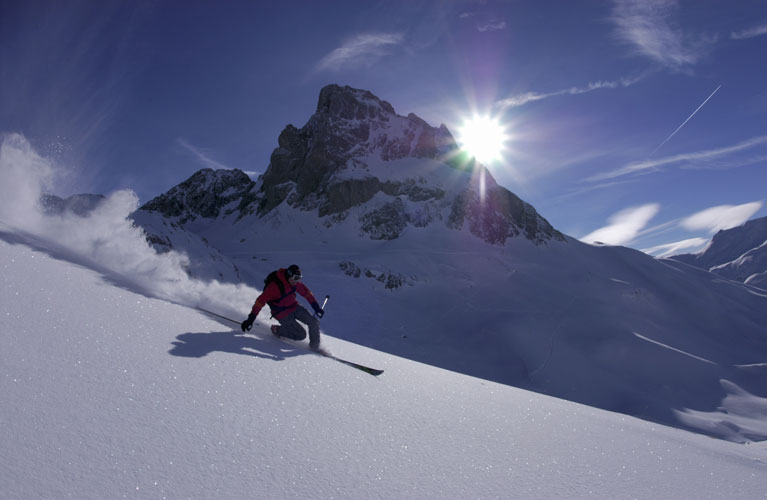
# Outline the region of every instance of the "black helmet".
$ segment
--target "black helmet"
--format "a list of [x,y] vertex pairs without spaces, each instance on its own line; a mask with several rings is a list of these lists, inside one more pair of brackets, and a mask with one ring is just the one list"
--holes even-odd
[[287,278],[293,278],[300,279],[302,278],[302,274],[300,269],[298,265],[293,264],[288,267],[285,274]]

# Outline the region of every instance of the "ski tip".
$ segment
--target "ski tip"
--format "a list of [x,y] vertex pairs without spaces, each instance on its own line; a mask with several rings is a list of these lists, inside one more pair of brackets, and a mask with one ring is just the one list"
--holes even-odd
[[359,369],[371,375],[376,376],[383,374],[384,370],[369,368],[367,367],[363,367]]

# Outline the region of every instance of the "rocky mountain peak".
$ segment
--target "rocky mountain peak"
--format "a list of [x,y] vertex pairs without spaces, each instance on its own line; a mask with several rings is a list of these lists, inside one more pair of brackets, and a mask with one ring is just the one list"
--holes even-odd
[[[178,217],[178,222],[182,224],[199,216],[206,218],[214,218],[224,214],[221,210],[234,201],[243,202],[247,198],[247,194],[255,183],[243,172],[237,169],[227,170],[202,169],[185,181],[139,208],[142,210],[159,212],[167,217]],[[239,202],[237,208],[230,208],[227,213],[231,213],[241,207]]]
[[320,114],[325,114],[347,120],[386,120],[396,114],[391,104],[378,98],[369,91],[356,89],[346,86],[342,87],[334,83],[321,89],[316,112]]
[[[361,218],[362,232],[374,239],[394,239],[409,225],[424,226],[442,217],[440,212],[449,211],[444,217],[446,225],[453,229],[460,229],[467,225],[473,234],[493,244],[503,244],[507,238],[523,234],[538,244],[551,238],[563,239],[531,206],[496,184],[489,171],[464,157],[446,126],[434,127],[413,113],[406,116],[397,115],[392,105],[368,91],[335,85],[329,85],[321,89],[316,112],[301,129],[288,125],[281,134],[259,188],[257,214],[264,215],[284,202],[304,210],[317,210],[320,217],[345,218],[350,209],[367,203],[380,193],[393,198],[382,206],[368,210]],[[412,159],[439,162],[444,170],[457,167],[470,172],[476,170],[473,181],[467,181],[466,190],[457,197],[448,199],[445,188],[432,184],[418,173],[418,168],[400,170],[397,178],[380,178],[371,165]],[[420,205],[419,209],[413,209],[412,203]],[[482,177],[482,187],[476,181]]]
[[396,239],[409,227],[420,228],[440,223],[448,230],[466,230],[477,237],[492,244],[503,245],[509,237],[523,236],[537,244],[564,237],[536,212],[534,208],[497,184],[488,170],[463,154],[446,126],[434,127],[413,113],[406,116],[398,115],[389,103],[364,90],[329,84],[321,90],[316,111],[301,129],[289,124],[280,134],[266,171],[255,184],[240,170],[226,171],[202,170],[183,183],[143,206],[143,210],[159,212],[181,224],[199,217],[208,219],[236,214],[238,220],[244,217],[263,218],[280,206],[316,213],[326,227],[352,221],[361,236],[376,240]]
[[413,113],[405,117],[396,114],[391,104],[380,99],[368,91],[333,85],[328,85],[321,90],[316,112],[301,129],[289,124],[279,136],[278,146],[272,154],[269,166],[264,176],[263,190],[270,201],[263,207],[269,210],[276,205],[275,200],[286,193],[272,189],[287,182],[295,183],[298,199],[303,200],[326,184],[332,175],[348,166],[349,162],[356,158],[372,157],[388,161],[410,157],[435,159],[458,149],[455,140],[444,125],[438,128],[432,127]]

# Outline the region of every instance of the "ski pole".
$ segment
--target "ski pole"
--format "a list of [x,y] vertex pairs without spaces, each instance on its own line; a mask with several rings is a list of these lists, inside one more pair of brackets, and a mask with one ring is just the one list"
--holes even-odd
[[209,314],[220,318],[234,323],[240,326],[241,322],[232,319],[218,314],[207,310],[201,307],[197,306],[197,309]]
[[[324,309],[330,297],[329,295],[326,295],[321,307],[319,308],[324,311]],[[317,317],[318,317],[317,313],[315,312],[314,316]]]

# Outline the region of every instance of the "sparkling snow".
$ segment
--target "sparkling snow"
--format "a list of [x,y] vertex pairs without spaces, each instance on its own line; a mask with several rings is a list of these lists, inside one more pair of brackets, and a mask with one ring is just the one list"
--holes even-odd
[[0,433],[2,498],[243,498],[627,498],[764,498],[767,451],[762,445],[737,445],[438,369],[326,337],[325,341],[336,355],[387,370],[379,379],[273,339],[264,326],[257,326],[250,335],[241,335],[195,311],[109,283],[89,269],[35,251],[3,229],[0,251],[4,280],[0,290],[2,346],[0,353]]

